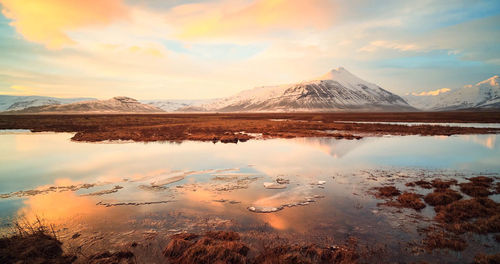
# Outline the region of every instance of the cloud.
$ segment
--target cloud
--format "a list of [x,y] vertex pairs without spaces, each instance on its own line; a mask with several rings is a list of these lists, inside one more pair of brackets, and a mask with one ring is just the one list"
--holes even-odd
[[252,36],[264,34],[278,30],[292,30],[312,28],[316,29],[326,28],[331,24],[334,17],[334,6],[330,1],[324,0],[297,0],[293,1],[279,0],[257,0],[248,5],[242,5],[235,1],[213,4],[192,4],[179,6],[173,9],[173,18],[182,24],[182,26],[178,36],[184,39],[211,38],[215,37],[238,36],[248,35]]
[[446,93],[452,90],[448,88],[443,88],[439,89],[425,92],[417,93],[413,92],[412,95],[417,96],[436,96],[440,94]]
[[500,15],[477,19],[455,25],[442,28],[422,37],[419,43],[428,43],[436,49],[441,49],[448,50],[451,54],[455,54],[463,60],[476,61],[499,65],[500,57],[500,47],[497,40],[500,39],[500,32],[499,28],[500,22]]
[[[500,10],[498,1],[488,0],[472,4],[464,0],[457,0],[429,5],[428,1],[411,3],[394,0],[385,1],[384,5],[373,5],[369,0],[349,1],[317,0],[171,0],[167,1],[147,0],[37,0],[0,0],[0,8],[9,19],[0,16],[0,93],[31,94],[71,97],[82,96],[105,98],[123,94],[140,99],[156,98],[197,99],[228,96],[255,86],[288,83],[309,79],[334,67],[343,66],[360,76],[396,93],[406,94],[413,91],[432,90],[444,87],[459,87],[499,72],[498,26],[500,17],[494,13]],[[26,40],[43,44],[56,50],[45,49]],[[30,11],[34,3],[41,7]]]
[[32,88],[33,87],[28,87],[20,85],[13,85],[7,90],[0,90],[2,94],[9,95],[31,95],[36,94],[36,89]]
[[3,15],[12,20],[11,25],[26,39],[30,41],[44,44],[47,48],[54,49],[58,49],[66,45],[74,42],[67,34],[68,31],[84,27],[108,24],[117,19],[122,19],[127,17],[128,9],[120,0],[25,0],[21,1],[17,0],[0,0]]
[[391,49],[401,51],[417,51],[422,50],[422,48],[415,44],[403,44],[395,42],[388,41],[382,40],[371,41],[368,45],[366,45],[362,47],[357,51],[366,52],[374,52],[380,49]]

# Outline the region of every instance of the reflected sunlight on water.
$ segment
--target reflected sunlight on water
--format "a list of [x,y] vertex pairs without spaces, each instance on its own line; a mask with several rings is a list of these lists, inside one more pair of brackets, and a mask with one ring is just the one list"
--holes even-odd
[[[433,173],[463,180],[467,175],[481,172],[500,173],[500,147],[496,145],[497,135],[471,135],[444,137],[371,137],[358,140],[337,140],[329,138],[312,138],[256,140],[240,144],[218,144],[194,142],[185,142],[181,144],[155,143],[92,144],[69,141],[71,134],[63,133],[10,133],[0,135],[0,144],[3,150],[0,156],[0,217],[5,228],[15,216],[40,217],[56,225],[63,240],[78,232],[82,234],[82,239],[92,239],[98,233],[110,240],[102,245],[117,245],[131,239],[140,240],[155,234],[159,236],[182,231],[198,231],[213,228],[227,228],[241,231],[256,230],[268,230],[299,241],[313,241],[326,238],[345,239],[351,236],[363,237],[367,243],[390,242],[418,237],[413,224],[405,225],[405,221],[386,213],[377,206],[378,200],[368,193],[370,188],[386,183],[402,184],[400,180]],[[264,188],[264,182],[279,182],[287,186],[277,189]],[[428,208],[422,211],[423,217],[432,217],[434,212]],[[277,210],[273,213],[254,213],[259,210]]]

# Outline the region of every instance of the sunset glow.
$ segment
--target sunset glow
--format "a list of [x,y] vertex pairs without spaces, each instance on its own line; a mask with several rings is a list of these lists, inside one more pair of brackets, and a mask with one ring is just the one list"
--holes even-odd
[[141,99],[203,99],[225,97],[256,86],[293,83],[323,74],[334,67],[343,66],[386,89],[399,95],[441,90],[446,87],[459,87],[488,78],[500,72],[499,42],[500,36],[500,4],[496,1],[468,1],[458,0],[433,3],[426,1],[353,1],[315,0],[197,0],[193,1],[105,0],[0,0],[0,44],[0,94],[70,97],[90,96],[102,99],[120,95]]

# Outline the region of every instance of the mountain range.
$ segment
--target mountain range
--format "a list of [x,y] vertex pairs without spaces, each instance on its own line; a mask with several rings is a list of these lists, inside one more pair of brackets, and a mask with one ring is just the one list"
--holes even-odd
[[467,85],[454,90],[448,89],[447,91],[433,95],[429,94],[421,95],[410,95],[404,96],[408,103],[422,110],[433,110],[440,111],[466,109],[483,109],[500,108],[500,77],[497,75],[473,85]]
[[83,101],[65,104],[55,104],[29,107],[21,110],[11,111],[11,113],[148,113],[165,112],[161,109],[151,105],[141,103],[135,99],[121,96],[122,97],[116,97],[106,100],[95,100]]
[[182,112],[318,112],[341,111],[416,111],[421,110],[440,111],[466,109],[473,109],[500,108],[500,93],[499,76],[495,76],[474,85],[468,85],[454,90],[448,89],[444,90],[440,93],[426,93],[407,95],[402,97],[383,89],[377,85],[363,80],[348,71],[344,67],[339,67],[311,80],[290,84],[274,86],[265,86],[243,91],[233,96],[219,99],[205,100],[137,100],[127,97],[116,97],[106,100],[98,100],[94,98],[63,98],[36,96],[16,96],[0,95],[0,110],[9,113],[127,113]]
[[139,100],[140,103],[151,105],[161,109],[164,111],[169,112],[174,112],[179,110],[180,109],[186,108],[190,107],[194,105],[198,105],[207,103],[212,101],[214,100],[177,100],[174,99],[170,100]]
[[59,105],[72,103],[76,102],[98,100],[94,98],[62,98],[39,96],[20,96],[4,95],[0,95],[0,111],[10,111],[21,110],[26,108],[39,106],[50,105]]

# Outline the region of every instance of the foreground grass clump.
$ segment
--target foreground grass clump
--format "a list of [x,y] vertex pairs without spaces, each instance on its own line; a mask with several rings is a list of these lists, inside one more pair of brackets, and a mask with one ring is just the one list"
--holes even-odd
[[470,182],[464,183],[459,184],[460,188],[461,191],[466,194],[472,197],[485,197],[491,195],[492,193],[489,188],[490,188],[493,181],[493,179],[485,176],[476,176],[478,177],[469,178]]
[[437,213],[436,218],[438,221],[446,223],[452,223],[456,222],[465,221],[475,218],[480,218],[492,216],[499,213],[500,208],[499,204],[488,198],[473,198],[475,199],[463,200],[457,201],[445,206],[437,207],[436,208]]
[[428,181],[424,180],[417,180],[419,181],[410,182],[406,184],[406,186],[411,187],[418,186],[425,189],[431,189],[432,187],[432,183]]
[[356,263],[358,256],[353,249],[332,247],[328,248],[324,248],[313,245],[302,246],[296,245],[283,245],[272,247],[267,247],[259,252],[241,241],[238,233],[232,232],[219,231],[217,232],[208,232],[204,235],[199,235],[187,233],[173,235],[164,252],[170,263],[232,263],[236,264],[259,263],[330,263]]
[[500,252],[499,254],[489,255],[481,254],[477,255],[474,259],[474,264],[493,264],[500,263]]
[[62,244],[57,238],[53,230],[43,225],[38,218],[34,224],[19,223],[15,223],[16,234],[8,237],[0,238],[0,263],[56,263],[71,263],[77,258],[74,256],[63,255]]
[[397,201],[400,203],[402,207],[415,209],[416,210],[420,210],[426,207],[426,206],[421,200],[421,196],[417,194],[408,192],[405,192],[398,197]]
[[456,251],[463,251],[467,246],[466,241],[462,238],[454,234],[441,230],[440,231],[432,230],[427,233],[425,239],[424,237],[423,243],[425,247],[429,252],[435,249],[450,249]]
[[458,200],[462,199],[462,195],[456,191],[449,189],[438,189],[433,192],[428,194],[424,197],[424,201],[428,204],[432,206],[439,206],[446,205]]
[[381,197],[389,197],[396,196],[400,195],[401,192],[396,188],[393,186],[387,186],[383,187],[377,187],[378,193],[376,193],[376,196],[380,198]]
[[444,224],[446,229],[456,233],[460,233],[471,232],[484,234],[489,233],[495,233],[500,232],[500,204],[488,198],[481,197],[468,200],[459,200],[445,206],[439,206],[435,208],[437,212],[435,219]]
[[433,187],[437,189],[446,189],[453,185],[457,184],[457,180],[452,179],[448,180],[437,179],[433,179],[431,182],[432,186]]
[[209,232],[202,236],[186,233],[172,236],[172,239],[165,249],[163,254],[173,263],[210,263],[214,262],[227,263],[247,263],[247,255],[249,248],[241,242],[238,234],[233,232],[224,232]]

